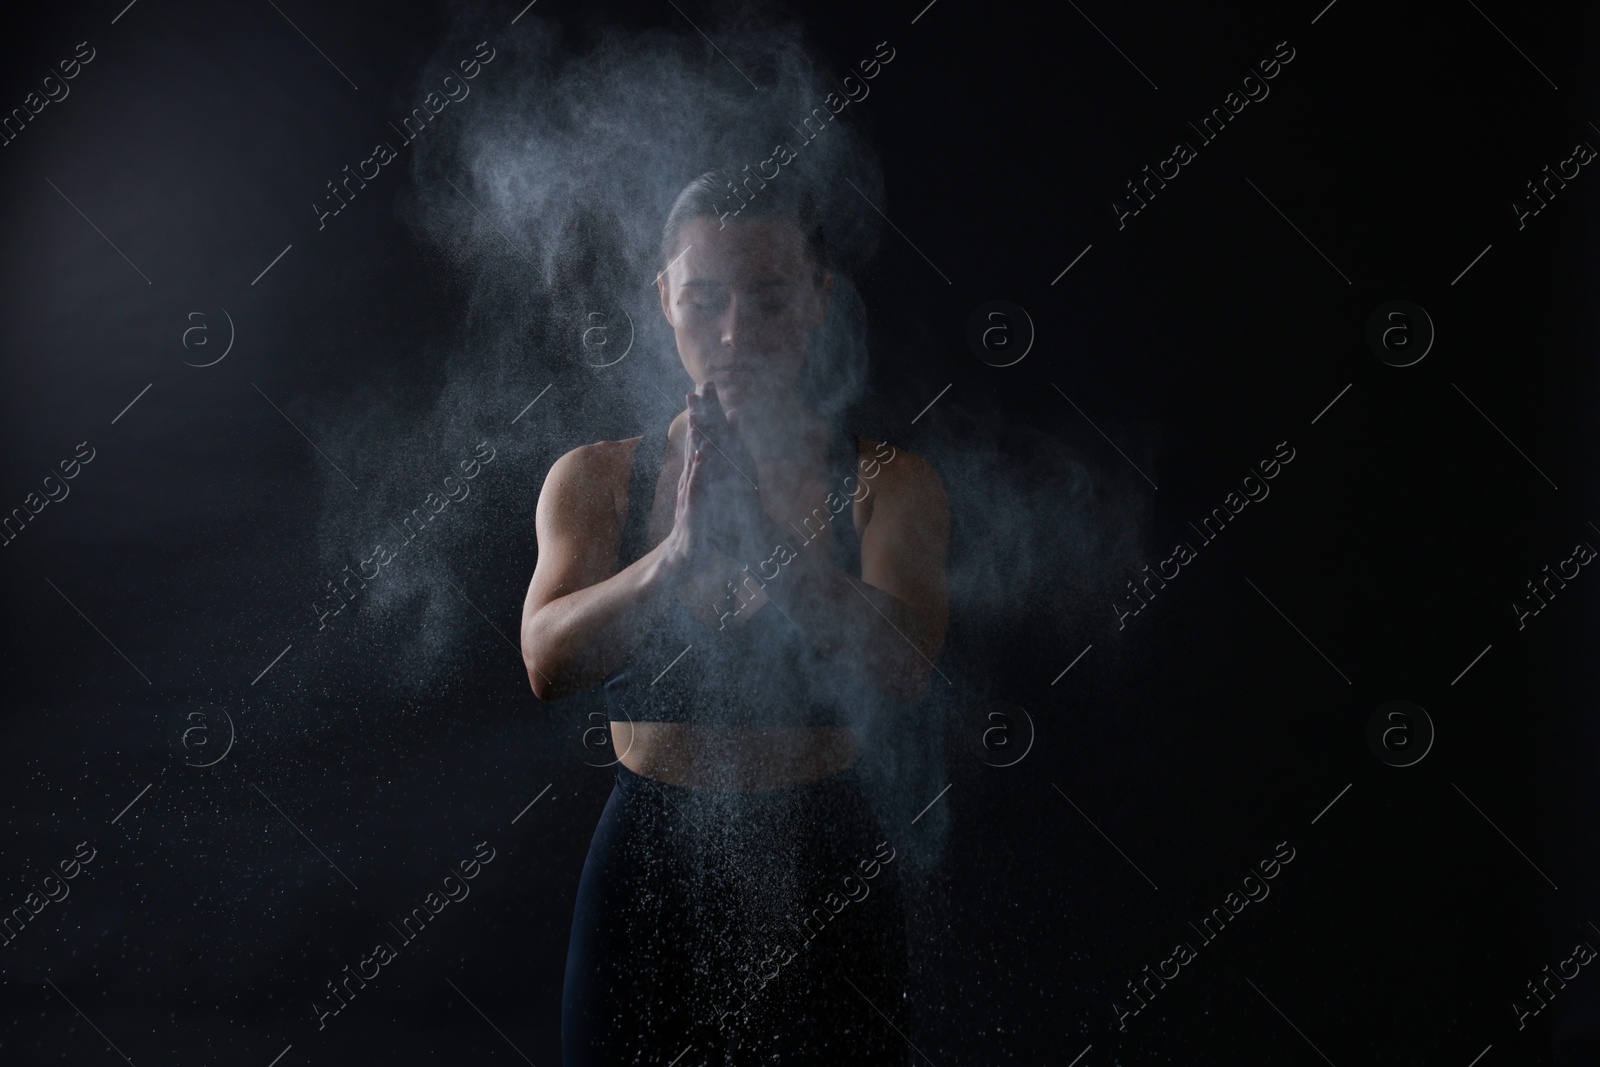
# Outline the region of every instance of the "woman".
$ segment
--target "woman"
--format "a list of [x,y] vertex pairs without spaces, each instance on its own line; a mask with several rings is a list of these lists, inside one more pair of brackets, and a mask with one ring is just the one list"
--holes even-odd
[[808,195],[773,183],[735,215],[725,210],[734,175],[720,170],[695,179],[678,195],[664,226],[657,290],[694,392],[667,428],[635,439],[587,444],[558,459],[547,476],[537,508],[538,560],[525,602],[521,646],[534,694],[546,701],[604,682],[619,768],[581,876],[562,1001],[565,1064],[879,1063],[905,1057],[904,928],[894,843],[873,817],[855,767],[861,748],[852,724],[878,697],[906,703],[923,692],[945,636],[947,508],[938,475],[915,455],[844,434],[803,401],[800,381],[810,339],[827,314],[835,277]]

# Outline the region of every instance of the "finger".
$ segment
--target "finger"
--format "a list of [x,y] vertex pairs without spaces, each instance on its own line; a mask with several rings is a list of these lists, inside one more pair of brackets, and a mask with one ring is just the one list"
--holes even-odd
[[726,414],[714,381],[707,381],[706,386],[706,396],[702,401],[703,417],[706,422],[715,429],[720,428],[726,421]]
[[707,499],[708,485],[704,469],[705,460],[703,455],[697,454],[690,463],[686,491],[686,500],[692,509],[698,501],[702,503]]
[[725,433],[719,412],[714,412],[704,407],[695,417],[702,448],[721,448],[725,440]]
[[703,408],[690,415],[690,429],[693,439],[693,449],[694,453],[704,456],[717,451],[720,447],[719,441],[711,431]]
[[[723,419],[722,409],[719,404],[703,396],[696,396],[690,410],[690,417],[704,437],[714,437]],[[707,388],[712,387],[708,381]]]
[[677,499],[678,510],[683,511],[687,509],[691,497],[695,490],[693,474],[694,464],[692,458],[685,462],[680,478]]
[[698,415],[698,398],[691,394],[687,394],[688,428],[685,439],[686,451],[691,453],[700,449],[703,443],[704,433],[702,423]]

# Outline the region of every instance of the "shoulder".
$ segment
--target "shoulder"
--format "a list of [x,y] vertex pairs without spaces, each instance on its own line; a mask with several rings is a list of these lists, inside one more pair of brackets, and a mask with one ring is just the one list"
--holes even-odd
[[625,475],[630,468],[634,449],[642,438],[636,437],[617,441],[601,441],[578,446],[559,457],[551,467],[546,479],[546,486],[565,484],[574,481],[587,481],[592,484],[595,480],[609,482],[614,475]]
[[945,504],[943,483],[936,469],[921,456],[903,447],[861,436],[858,449],[857,477],[873,490],[885,496],[916,502]]
[[563,509],[580,508],[585,510],[606,504],[617,514],[625,504],[634,451],[641,437],[619,440],[606,440],[578,446],[558,458],[547,473],[540,503]]
[[860,502],[858,515],[861,525],[870,527],[876,518],[879,528],[898,525],[904,519],[915,515],[923,526],[938,531],[948,528],[948,504],[942,480],[936,469],[921,456],[903,447],[862,436],[858,438],[857,486],[853,493]]
[[[661,431],[656,429],[645,435],[616,440],[603,440],[579,446],[564,454],[552,465],[547,481],[552,477],[567,478],[577,477],[603,480],[607,484],[618,482],[626,489],[636,450],[641,443],[648,440],[658,445],[662,443]],[[666,444],[680,446],[687,419],[681,414],[668,425]]]

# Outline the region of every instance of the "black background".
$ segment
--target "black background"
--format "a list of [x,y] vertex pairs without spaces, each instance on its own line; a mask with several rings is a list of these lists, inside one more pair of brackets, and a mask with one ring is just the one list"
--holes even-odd
[[[1521,1031],[1511,1002],[1595,928],[1595,590],[1586,570],[1520,631],[1510,601],[1579,542],[1600,543],[1594,481],[1596,194],[1589,166],[1519,231],[1510,200],[1597,131],[1590,9],[1235,3],[1222,10],[935,3],[806,6],[812,47],[842,69],[888,38],[897,57],[851,114],[880,146],[894,225],[864,286],[874,336],[873,426],[930,457],[989,456],[1015,509],[1067,494],[1040,442],[1065,442],[1109,493],[1151,488],[1124,554],[1154,565],[1281,440],[1296,450],[1265,501],[1251,507],[1122,630],[1109,597],[1065,592],[1132,578],[1138,567],[1098,575],[1042,525],[1018,548],[1016,571],[953,603],[944,693],[910,710],[899,738],[934,737],[949,790],[929,817],[896,831],[917,856],[913,1062],[1249,1063],[1592,1064],[1600,1051],[1600,980],[1585,970]],[[584,765],[586,699],[538,705],[510,642],[534,559],[533,502],[550,461],[579,442],[509,418],[547,384],[556,403],[572,369],[535,354],[498,424],[508,447],[478,485],[489,518],[422,546],[456,576],[404,616],[354,616],[319,634],[305,603],[327,577],[329,453],[353,486],[382,471],[403,513],[470,452],[472,441],[406,439],[446,373],[427,352],[459,336],[463,281],[396,221],[393,202],[415,178],[400,169],[318,234],[304,202],[410,100],[451,19],[442,6],[140,3],[27,15],[0,44],[0,107],[12,108],[85,38],[97,57],[0,157],[6,510],[87,438],[97,457],[4,551],[7,794],[0,905],[8,913],[81,840],[98,850],[92,865],[0,952],[0,1046],[6,1063],[273,1063],[467,1062],[558,1062],[560,985],[573,893],[611,773]],[[497,850],[473,892],[320,1033],[308,1003],[482,839]],[[1270,88],[1120,231],[1110,203],[1283,40],[1296,51]],[[1111,1004],[1283,840],[1296,857],[1227,930],[1119,1032]],[[716,25],[712,9],[638,4],[573,9],[544,0],[518,25],[556,19],[577,49],[618,27]],[[1389,367],[1365,343],[1368,316],[1395,298],[1425,306],[1438,338],[1420,364]],[[998,369],[967,347],[968,316],[994,298],[1027,308],[1037,339],[1022,363]],[[1438,735],[1423,761],[1395,769],[1368,748],[1368,718],[1393,698],[1424,706]],[[997,494],[952,478],[952,565],[1009,554],[977,507]],[[973,756],[995,699],[1028,711],[1035,744],[1014,767]],[[201,370],[179,342],[190,312],[227,306],[239,333],[231,358]],[[238,732],[230,758],[204,770],[179,737],[226,708]],[[473,639],[440,647],[427,622],[443,612]],[[510,37],[517,4],[484,9]]]

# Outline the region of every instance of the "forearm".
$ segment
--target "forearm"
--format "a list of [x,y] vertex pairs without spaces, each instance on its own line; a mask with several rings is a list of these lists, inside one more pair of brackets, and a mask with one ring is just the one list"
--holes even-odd
[[521,630],[521,646],[534,694],[542,700],[557,699],[588,688],[600,682],[626,661],[642,638],[657,624],[681,585],[684,569],[665,541],[613,576],[550,601],[537,611],[525,613]]

